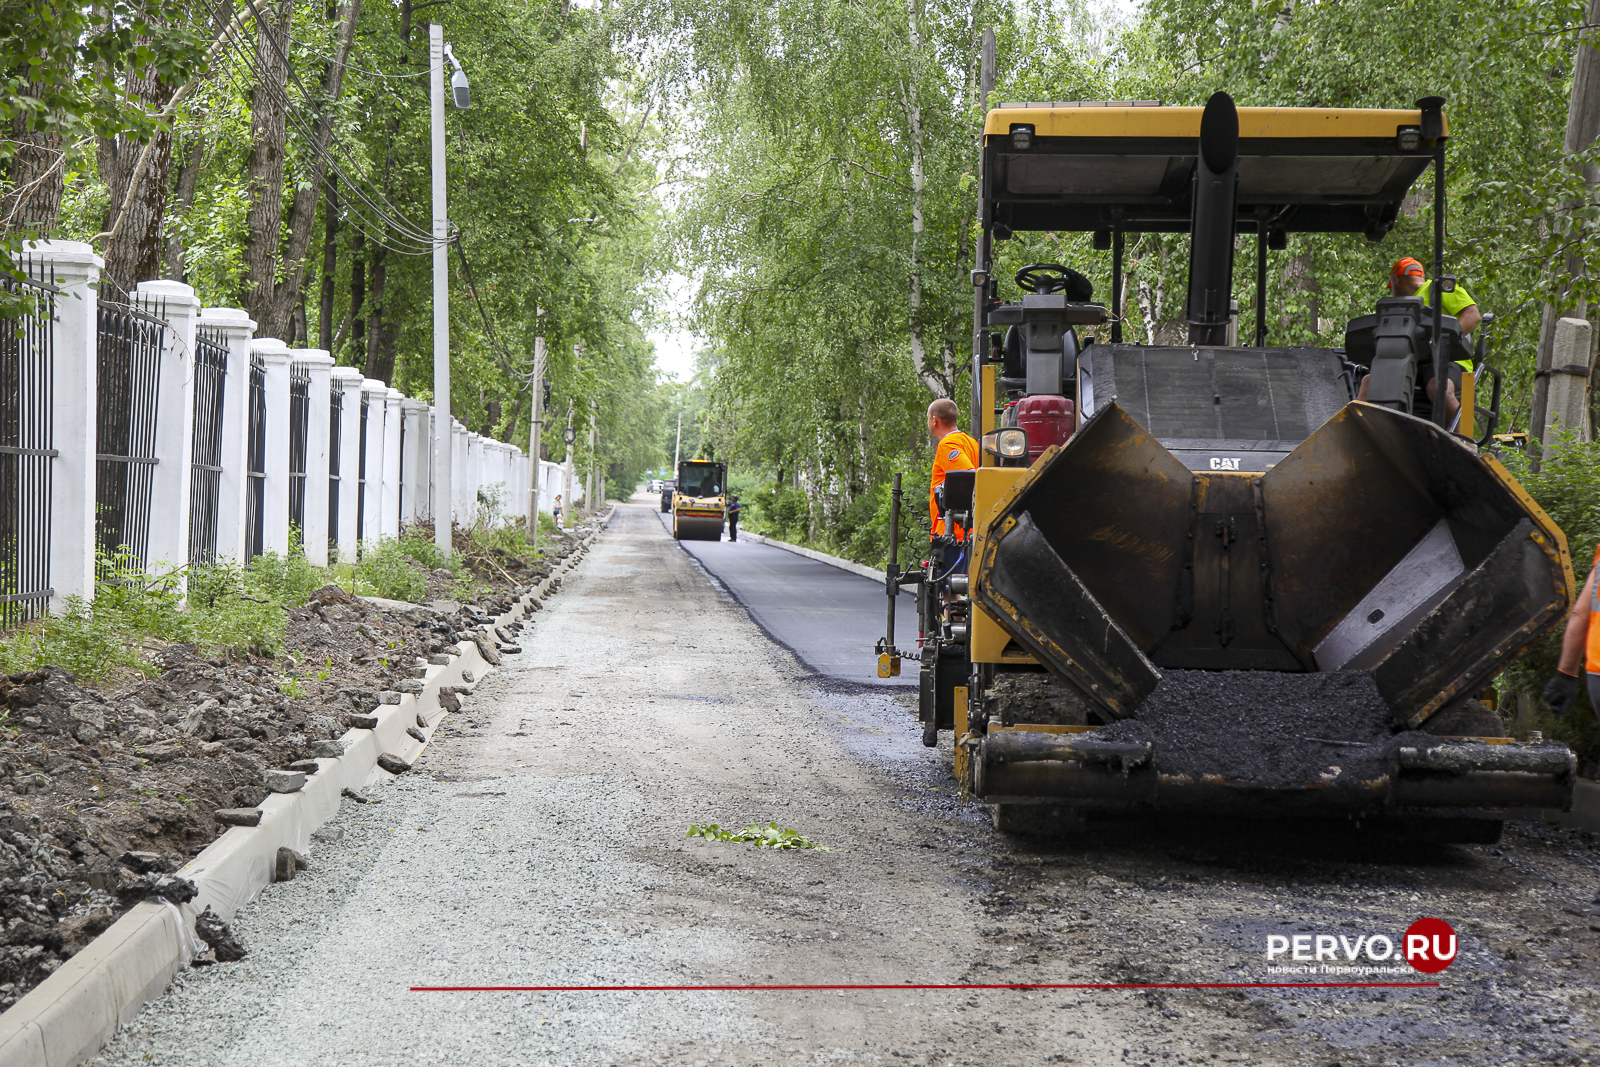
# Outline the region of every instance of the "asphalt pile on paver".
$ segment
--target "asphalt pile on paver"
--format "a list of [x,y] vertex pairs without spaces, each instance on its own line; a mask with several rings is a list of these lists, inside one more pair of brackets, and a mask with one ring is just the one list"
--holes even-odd
[[[473,641],[492,664],[515,633],[480,632],[529,588],[510,579],[510,554],[504,565],[471,569],[496,592],[473,605],[436,601],[430,606],[366,601],[330,584],[287,613],[284,653],[278,657],[203,654],[193,645],[167,646],[150,657],[151,677],[132,676],[104,686],[81,685],[72,674],[54,666],[0,678],[0,925],[0,1011],[9,1007],[138,902],[154,896],[180,902],[193,898],[195,887],[172,874],[229,828],[225,819],[244,823],[272,789],[292,792],[316,766],[302,761],[341,754],[340,735],[366,725],[386,694],[420,691],[426,663],[460,651],[461,641]],[[545,566],[517,568],[535,582],[576,548],[578,531],[549,538]],[[457,695],[441,694],[446,709],[459,708]],[[442,583],[443,572],[429,581],[430,592]]]
[[1331,788],[1368,781],[1385,774],[1388,751],[1396,744],[1435,745],[1438,739],[1422,733],[1395,734],[1390,711],[1368,672],[1293,673],[1260,671],[1215,672],[1196,670],[1169,670],[1132,717],[1097,730],[1097,738],[1155,743],[1154,762],[1163,773],[1195,777],[1212,774],[1271,786],[1319,783]]

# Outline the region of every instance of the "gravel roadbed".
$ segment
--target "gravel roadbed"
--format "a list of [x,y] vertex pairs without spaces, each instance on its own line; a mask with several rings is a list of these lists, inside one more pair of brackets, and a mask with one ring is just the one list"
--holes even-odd
[[[1051,841],[1001,836],[953,789],[947,749],[921,749],[911,696],[823,691],[700,574],[645,507],[626,507],[550,608],[535,617],[526,646],[466,699],[412,772],[376,793],[379,805],[347,806],[331,825],[345,836],[314,848],[310,869],[240,912],[234,927],[251,952],[244,961],[191,972],[120,1034],[99,1062],[118,1065],[711,1064],[1327,1064],[1586,1063],[1597,1059],[1597,943],[1578,917],[1600,870],[1593,836],[1515,824],[1498,846],[1399,846],[1324,826],[1274,828],[1219,821],[1092,823],[1089,836]],[[1462,950],[1437,989],[965,990],[611,993],[411,993],[412,985],[1125,982],[1271,982],[1268,937],[1323,934],[1398,933],[1427,914],[1452,923]],[[683,836],[689,824],[771,821],[834,849],[782,852]]]

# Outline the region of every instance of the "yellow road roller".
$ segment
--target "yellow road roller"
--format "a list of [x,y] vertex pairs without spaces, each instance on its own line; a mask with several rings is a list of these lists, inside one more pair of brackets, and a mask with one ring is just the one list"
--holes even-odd
[[705,460],[692,460],[679,462],[676,487],[671,498],[674,539],[720,541],[726,516],[727,497],[726,466],[721,462]]
[[[1564,535],[1495,458],[1500,376],[1487,361],[1487,320],[1472,338],[1436,301],[1455,284],[1443,264],[1444,218],[1434,215],[1431,302],[1383,296],[1326,348],[1269,344],[1265,280],[1289,233],[1332,233],[1382,241],[1414,182],[1433,178],[1433,204],[1442,204],[1447,121],[1437,96],[1399,110],[1241,107],[1219,92],[1203,107],[1066,103],[1001,105],[984,122],[971,433],[982,442],[981,469],[948,477],[942,507],[974,534],[960,566],[889,568],[890,630],[880,647],[880,675],[898,674],[901,656],[917,658],[924,743],[952,732],[955,774],[966,792],[988,804],[997,828],[1073,828],[1095,811],[1338,818],[1427,841],[1494,841],[1507,815],[1571,806],[1575,755],[1561,743],[1508,738],[1498,716],[1478,700],[1501,672],[1562,620],[1575,589]],[[1139,344],[1122,330],[1125,236],[1188,231],[1187,344]],[[1007,294],[993,272],[994,244],[1022,231],[1089,232],[1110,260],[1109,301],[1096,302],[1089,275],[1062,264],[1028,264]],[[919,588],[916,651],[896,647],[891,594],[905,584]],[[1254,244],[1254,324],[1240,337],[1234,258]]]

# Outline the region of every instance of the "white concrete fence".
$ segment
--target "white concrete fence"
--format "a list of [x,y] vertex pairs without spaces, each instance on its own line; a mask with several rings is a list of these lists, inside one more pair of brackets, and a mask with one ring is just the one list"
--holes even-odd
[[[291,350],[280,340],[255,336],[256,323],[236,308],[202,308],[189,285],[157,280],[137,285],[129,308],[96,301],[102,261],[85,243],[54,241],[31,245],[24,259],[42,300],[20,354],[0,354],[19,363],[15,425],[0,427],[0,534],[9,535],[0,564],[0,603],[7,622],[93,596],[97,546],[122,549],[157,574],[217,559],[245,561],[260,553],[288,553],[295,529],[307,559],[317,566],[357,560],[363,544],[397,536],[405,525],[435,519],[433,409],[312,349]],[[513,521],[523,513],[531,473],[527,455],[519,448],[473,433],[453,423],[451,518],[458,523]],[[558,491],[569,501],[582,490],[561,465],[541,463],[543,511]]]

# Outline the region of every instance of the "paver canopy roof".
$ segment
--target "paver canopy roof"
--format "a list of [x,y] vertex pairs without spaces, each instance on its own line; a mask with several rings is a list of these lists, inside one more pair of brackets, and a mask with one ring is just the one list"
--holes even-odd
[[[985,126],[985,193],[989,218],[1014,230],[1094,231],[1117,227],[1125,232],[1188,231],[1190,190],[1203,108],[1133,102],[1104,104],[1055,102],[1005,104],[989,112]],[[1263,228],[1291,232],[1361,232],[1380,238],[1394,223],[1402,199],[1433,158],[1432,145],[1401,133],[1419,129],[1423,116],[1419,110],[1241,107],[1238,210],[1241,233]],[[1019,127],[1031,131],[1024,149],[1013,137]]]

